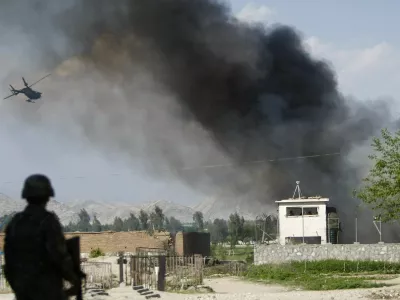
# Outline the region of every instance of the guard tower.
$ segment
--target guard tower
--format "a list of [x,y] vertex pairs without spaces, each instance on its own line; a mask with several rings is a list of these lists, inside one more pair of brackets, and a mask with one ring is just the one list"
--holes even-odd
[[281,245],[290,244],[326,244],[328,240],[327,231],[327,204],[330,200],[328,198],[316,197],[302,197],[300,187],[300,182],[296,180],[296,187],[292,198],[276,201],[278,205],[279,231],[279,242]]

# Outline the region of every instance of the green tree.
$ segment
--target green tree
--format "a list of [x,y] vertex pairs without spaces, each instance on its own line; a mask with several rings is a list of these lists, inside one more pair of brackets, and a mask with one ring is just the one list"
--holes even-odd
[[204,220],[203,213],[199,211],[196,211],[193,215],[193,220],[195,224],[197,230],[201,232],[202,231],[204,230]]
[[210,232],[210,236],[212,244],[213,243],[221,243],[225,241],[228,235],[228,225],[226,220],[220,219],[216,219],[212,222],[214,223],[209,223],[208,231]]
[[93,219],[92,226],[92,231],[95,232],[101,232],[102,230],[102,226],[99,220],[98,220],[96,215],[95,214]]
[[175,233],[181,231],[183,231],[183,226],[181,222],[175,218],[173,217],[168,218],[165,219],[169,221],[167,222],[166,223],[166,230],[171,233]]
[[400,219],[400,130],[392,134],[386,129],[381,130],[381,138],[375,137],[371,145],[374,153],[368,157],[372,162],[372,166],[367,177],[363,179],[364,186],[359,191],[355,190],[353,194],[374,210],[381,218],[383,222],[398,220]]
[[123,220],[119,217],[115,217],[113,224],[113,230],[117,232],[119,232],[123,231],[124,224]]
[[148,230],[149,224],[148,225],[149,220],[149,216],[148,215],[144,210],[140,210],[139,214],[139,218],[140,224],[142,230]]
[[152,229],[159,230],[163,229],[164,221],[165,217],[162,210],[159,206],[155,206],[154,210],[155,211],[150,214],[150,220],[153,227]]
[[66,232],[73,232],[77,231],[77,225],[73,223],[72,222],[71,220],[67,225],[63,226],[63,231]]
[[244,228],[244,218],[240,217],[238,213],[235,213],[230,215],[228,223],[230,241],[231,247],[233,247],[237,244],[239,240],[243,238]]
[[88,213],[85,209],[81,209],[81,210],[78,215],[79,219],[77,225],[77,230],[81,232],[90,232],[91,230],[91,228],[90,217]]
[[132,213],[131,212],[129,218],[125,219],[124,222],[124,231],[136,231],[140,229],[140,222],[138,218]]
[[243,235],[243,242],[248,243],[255,240],[255,221],[246,221],[244,222]]
[[111,231],[112,229],[112,225],[110,224],[103,224],[101,229],[102,233],[104,231]]

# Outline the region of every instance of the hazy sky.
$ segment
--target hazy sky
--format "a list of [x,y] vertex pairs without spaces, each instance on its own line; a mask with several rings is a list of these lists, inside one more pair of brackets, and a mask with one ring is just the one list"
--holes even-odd
[[[400,2],[393,0],[380,1],[364,0],[343,1],[293,0],[257,1],[231,0],[233,12],[242,20],[250,22],[257,21],[265,24],[278,22],[294,26],[304,34],[304,40],[314,55],[325,58],[332,63],[337,73],[341,91],[361,99],[375,98],[381,96],[389,96],[400,100],[400,43],[397,30]],[[42,172],[50,176],[55,186],[58,200],[86,199],[110,201],[142,202],[163,199],[190,205],[212,195],[200,195],[191,191],[173,180],[169,182],[156,180],[145,173],[126,166],[123,154],[113,153],[113,159],[106,158],[99,152],[84,143],[78,143],[64,137],[63,133],[49,128],[45,130],[27,126],[26,122],[22,124],[13,114],[15,108],[9,103],[0,106],[6,118],[0,119],[0,192],[13,197],[19,197],[23,179],[29,174],[35,172]],[[11,51],[6,38],[0,45],[0,55],[10,57],[1,67],[8,72],[16,75],[12,83],[20,87],[19,75],[29,74],[30,70],[20,70],[22,61],[30,58]],[[9,82],[0,77],[0,90],[2,95],[8,94],[7,87]],[[30,47],[26,41],[15,39],[8,42],[20,45],[20,49],[26,49]],[[14,97],[12,101],[14,106],[31,105],[22,101],[23,97]],[[38,110],[49,101],[44,94],[40,104],[36,104]],[[36,86],[39,91],[47,82],[43,81],[40,85]],[[57,120],[56,114],[53,118]]]

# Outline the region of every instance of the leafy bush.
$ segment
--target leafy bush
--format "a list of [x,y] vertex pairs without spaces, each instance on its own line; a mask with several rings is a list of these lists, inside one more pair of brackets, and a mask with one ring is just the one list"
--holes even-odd
[[211,256],[215,256],[214,257],[216,256],[216,252],[218,245],[214,243],[212,243],[210,247],[210,252]]
[[90,252],[89,256],[90,258],[94,258],[102,256],[106,255],[105,254],[100,248],[95,248],[97,249],[92,249]]
[[254,251],[249,252],[246,256],[245,259],[245,261],[249,264],[253,264],[254,262]]
[[217,258],[221,260],[225,260],[227,257],[227,249],[222,245],[215,245],[215,244],[211,246],[211,254],[212,256]]
[[243,276],[247,273],[245,273],[247,266],[246,264],[232,262],[232,263],[216,265],[214,266],[209,266],[204,268],[204,276],[206,277],[210,277],[216,275],[238,276]]

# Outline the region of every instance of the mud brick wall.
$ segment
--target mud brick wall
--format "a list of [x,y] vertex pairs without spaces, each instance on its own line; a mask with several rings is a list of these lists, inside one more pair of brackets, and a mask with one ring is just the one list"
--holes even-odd
[[0,233],[0,251],[3,251],[4,243],[4,233]]
[[333,259],[358,261],[363,260],[383,261],[392,262],[400,262],[400,244],[389,243],[387,244],[337,244],[315,245],[256,245],[254,249],[254,263],[258,265],[272,263],[282,263],[290,261],[319,260]]
[[177,255],[182,256],[184,255],[184,242],[183,233],[181,232],[177,232],[175,236],[175,251]]
[[[131,232],[102,232],[98,233],[94,232],[83,232],[65,233],[65,238],[70,238],[75,236],[79,236],[81,241],[81,253],[88,253],[93,249],[99,248],[106,253],[115,253],[121,251],[134,253],[137,247],[155,248],[164,249],[165,241],[168,239],[169,235],[165,233],[158,233],[153,236],[148,235],[145,231],[135,231]],[[4,234],[0,234],[0,249],[3,249],[4,239]]]
[[138,247],[155,248],[164,249],[164,244],[163,240],[149,235],[145,232],[139,231],[135,231],[131,232],[121,232],[81,233],[66,233],[64,237],[69,238],[75,236],[80,236],[81,244],[81,253],[88,253],[93,249],[100,248],[103,252],[108,253],[113,253],[121,251],[134,253]]

